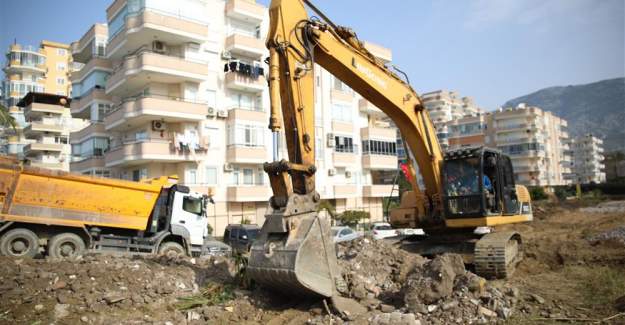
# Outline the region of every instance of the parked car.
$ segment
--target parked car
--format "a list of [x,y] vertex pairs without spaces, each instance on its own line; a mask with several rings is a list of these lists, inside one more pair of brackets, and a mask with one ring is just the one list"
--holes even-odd
[[374,223],[372,226],[372,232],[373,238],[378,240],[390,237],[394,237],[399,235],[399,232],[397,230],[393,229],[389,223],[379,222],[378,223]]
[[207,236],[204,240],[203,250],[202,255],[221,256],[232,256],[232,248],[228,245],[222,242],[217,240],[211,236]]
[[362,236],[361,234],[354,230],[346,226],[339,226],[335,227],[332,227],[332,234],[334,243],[349,241],[353,240]]
[[223,241],[231,247],[234,253],[245,254],[249,252],[252,244],[258,235],[260,231],[260,226],[253,224],[231,224],[226,227],[224,232],[224,236]]
[[415,235],[424,236],[425,234],[425,232],[420,228],[401,228],[403,229],[398,229],[399,234],[405,236],[411,236]]

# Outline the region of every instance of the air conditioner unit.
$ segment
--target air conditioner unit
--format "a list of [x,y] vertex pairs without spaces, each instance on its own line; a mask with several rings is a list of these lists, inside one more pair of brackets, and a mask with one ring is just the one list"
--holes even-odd
[[335,145],[335,135],[332,133],[328,133],[327,136],[327,147],[334,147]]
[[232,164],[229,163],[225,163],[223,167],[224,171],[232,171],[233,169],[233,168]]
[[330,169],[328,169],[328,174],[329,176],[333,176],[336,175],[336,169],[332,168]]
[[227,60],[228,60],[232,59],[231,53],[228,51],[223,51],[222,54],[222,59]]
[[166,129],[166,125],[165,122],[157,120],[153,120],[155,121],[152,121],[152,129],[155,131],[163,131]]
[[214,117],[216,114],[216,109],[212,107],[208,107],[207,112],[207,116],[210,117]]
[[226,110],[218,110],[217,113],[217,117],[223,118],[227,118],[228,114]]
[[345,177],[347,178],[351,178],[352,174],[352,172],[350,171],[346,171],[345,173]]
[[163,42],[156,40],[152,42],[152,49],[154,52],[161,53],[165,53],[167,49],[167,46]]

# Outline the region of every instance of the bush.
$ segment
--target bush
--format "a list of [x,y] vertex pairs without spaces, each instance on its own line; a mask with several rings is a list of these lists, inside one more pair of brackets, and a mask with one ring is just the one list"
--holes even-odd
[[242,217],[241,224],[246,225],[247,225],[251,224],[251,220],[247,218],[244,217],[243,219]]
[[555,194],[558,199],[562,201],[565,200],[566,200],[566,198],[570,196],[575,195],[575,193],[570,191],[569,188],[560,186],[555,188]]
[[544,188],[540,187],[533,187],[529,189],[530,195],[532,200],[535,201],[547,199],[547,196],[544,190]]
[[336,217],[336,220],[340,222],[343,225],[351,227],[355,227],[361,220],[370,218],[370,216],[369,212],[363,211],[352,210],[348,210]]

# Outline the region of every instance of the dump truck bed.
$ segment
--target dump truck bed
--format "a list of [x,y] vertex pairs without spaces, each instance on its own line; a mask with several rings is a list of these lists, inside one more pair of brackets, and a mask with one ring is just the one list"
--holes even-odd
[[170,178],[164,177],[147,182],[136,182],[99,178],[77,175],[66,172],[23,166],[15,159],[0,157],[0,221],[12,221],[80,227],[85,225],[140,230],[145,230],[151,213],[162,187],[170,183]]

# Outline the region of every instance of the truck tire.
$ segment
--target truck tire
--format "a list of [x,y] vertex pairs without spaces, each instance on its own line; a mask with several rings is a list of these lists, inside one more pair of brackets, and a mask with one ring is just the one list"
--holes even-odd
[[23,228],[18,228],[7,231],[0,239],[0,254],[13,257],[34,257],[39,251],[39,239],[37,235],[30,230]]
[[79,256],[83,254],[85,250],[85,244],[82,238],[76,234],[67,232],[55,235],[49,241],[47,247],[47,252],[49,257],[56,258],[65,258],[70,257]]
[[158,250],[159,254],[161,254],[169,256],[174,254],[177,256],[182,255],[186,255],[186,252],[182,245],[178,243],[174,242],[165,242],[160,245]]

